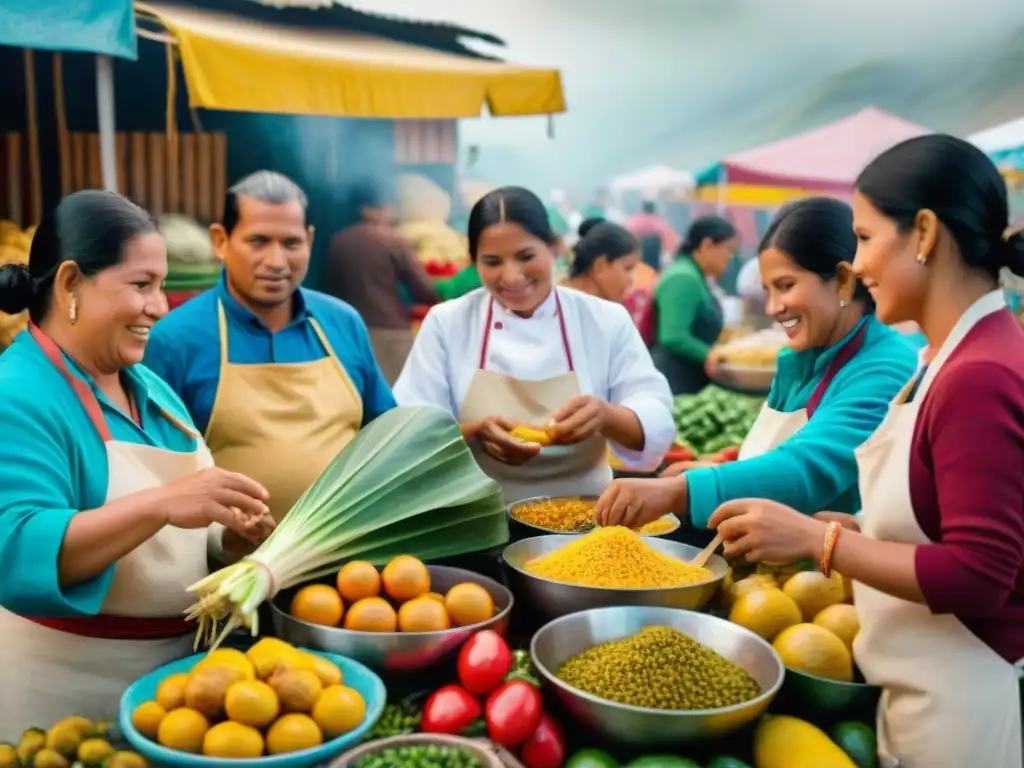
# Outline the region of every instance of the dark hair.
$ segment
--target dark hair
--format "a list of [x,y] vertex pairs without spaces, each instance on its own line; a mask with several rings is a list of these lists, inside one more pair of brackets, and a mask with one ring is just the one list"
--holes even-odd
[[274,205],[284,205],[298,203],[305,212],[308,206],[307,196],[297,184],[285,175],[273,171],[263,170],[248,175],[230,187],[226,193],[222,219],[221,223],[227,233],[231,234],[240,221],[240,202],[243,197]]
[[361,210],[365,208],[374,209],[379,209],[384,207],[386,203],[386,196],[380,184],[372,179],[362,179],[351,186],[349,202],[352,208],[361,215]]
[[468,245],[471,258],[476,261],[480,237],[487,227],[504,222],[513,223],[550,246],[554,246],[558,241],[558,236],[551,227],[547,211],[541,200],[533,193],[525,188],[509,186],[496,189],[488,193],[478,200],[471,210],[468,221]]
[[582,221],[578,227],[577,234],[579,238],[583,238],[596,226],[606,221],[603,217],[590,217]]
[[45,317],[50,305],[56,273],[64,262],[73,261],[85,277],[90,277],[120,263],[126,243],[138,236],[157,232],[157,224],[149,213],[126,198],[113,192],[98,190],[82,190],[64,198],[52,213],[40,223],[32,240],[28,266],[11,264],[0,267],[0,311],[13,314],[28,310],[32,321],[38,325]]
[[734,225],[725,218],[711,215],[698,218],[690,226],[683,241],[679,247],[678,254],[688,256],[698,249],[701,244],[705,239],[709,239],[716,244],[720,244],[737,236],[737,231]]
[[995,278],[1003,266],[1024,277],[1024,235],[1004,236],[1009,223],[1006,185],[997,168],[981,150],[964,140],[944,134],[929,134],[904,141],[881,154],[861,172],[856,185],[858,191],[903,231],[910,230],[919,211],[926,209],[933,211],[938,219],[952,234],[964,263],[970,268],[982,270]]
[[637,238],[625,228],[614,223],[602,221],[594,225],[574,247],[574,254],[570,274],[574,277],[585,275],[602,255],[610,262],[635,252],[641,247]]
[[[758,247],[758,253],[774,248],[782,252],[803,269],[814,273],[824,280],[835,279],[840,263],[852,264],[856,256],[857,238],[853,229],[853,216],[851,206],[839,200],[825,197],[811,197],[788,204],[779,210],[773,218]],[[868,311],[873,311],[874,303],[864,285],[857,281],[853,298],[862,303]]]
[[657,209],[656,202],[648,200],[642,203],[641,211],[645,214],[655,214]]

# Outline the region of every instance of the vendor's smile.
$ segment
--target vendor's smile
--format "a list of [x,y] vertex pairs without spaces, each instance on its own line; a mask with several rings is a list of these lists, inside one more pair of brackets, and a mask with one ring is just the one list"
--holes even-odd
[[148,338],[151,330],[151,326],[133,325],[127,326],[128,331],[135,335],[139,336],[143,338]]

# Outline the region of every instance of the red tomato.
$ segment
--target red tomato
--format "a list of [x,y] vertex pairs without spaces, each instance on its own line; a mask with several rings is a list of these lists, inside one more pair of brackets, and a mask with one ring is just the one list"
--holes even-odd
[[549,713],[544,713],[536,730],[523,743],[521,750],[521,758],[527,768],[561,768],[565,760],[566,752],[564,737],[562,730],[558,722]]
[[471,693],[479,695],[488,695],[499,687],[513,667],[514,662],[513,655],[504,639],[497,633],[491,630],[484,630],[477,633],[468,640],[460,651],[457,664],[458,678],[463,687]]
[[479,701],[458,685],[447,685],[434,692],[428,699],[423,708],[421,730],[426,733],[460,734],[476,721],[481,715],[482,709]]
[[487,698],[484,715],[490,738],[497,743],[507,747],[518,745],[529,737],[537,728],[541,720],[543,709],[541,696],[537,687],[525,681],[516,679],[505,682]]
[[729,462],[738,460],[739,450],[741,450],[737,447],[731,447],[722,451],[721,455],[724,461]]

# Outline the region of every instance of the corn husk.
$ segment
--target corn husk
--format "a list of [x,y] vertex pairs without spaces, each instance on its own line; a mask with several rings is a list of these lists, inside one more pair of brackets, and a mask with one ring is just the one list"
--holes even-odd
[[479,469],[452,415],[435,407],[395,408],[366,426],[298,501],[267,540],[249,558],[212,574],[188,589],[200,598],[187,615],[201,621],[197,644],[212,640],[215,646],[233,627],[246,626],[255,634],[258,630],[257,606],[277,591],[335,572],[345,561],[356,558],[381,565],[401,554],[411,554],[427,561],[495,547],[509,540],[502,488]]

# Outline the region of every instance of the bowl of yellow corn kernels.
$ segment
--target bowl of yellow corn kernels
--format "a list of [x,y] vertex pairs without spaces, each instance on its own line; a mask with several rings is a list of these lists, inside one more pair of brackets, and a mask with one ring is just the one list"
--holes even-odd
[[[509,505],[508,514],[511,537],[514,540],[546,534],[575,534],[586,533],[597,527],[593,517],[598,496],[552,496],[529,498]],[[643,536],[664,536],[672,533],[680,527],[680,520],[672,513],[645,525],[636,532]]]

